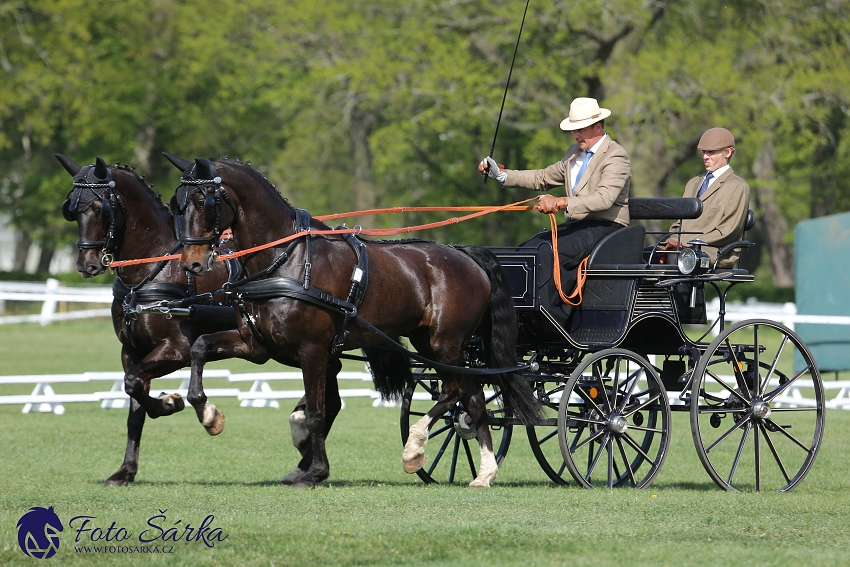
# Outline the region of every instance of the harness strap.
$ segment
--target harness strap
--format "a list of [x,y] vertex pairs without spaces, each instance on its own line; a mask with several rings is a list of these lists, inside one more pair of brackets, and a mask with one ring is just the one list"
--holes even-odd
[[312,288],[305,289],[300,281],[289,278],[272,278],[253,282],[241,287],[240,296],[248,300],[260,300],[287,297],[294,299],[299,299],[325,309],[346,315],[351,314],[359,324],[374,334],[391,349],[401,352],[407,356],[436,370],[441,370],[463,374],[491,375],[509,373],[529,369],[529,364],[508,368],[488,369],[459,367],[443,364],[429,359],[407,349],[373,325],[356,314],[357,308],[352,304]]

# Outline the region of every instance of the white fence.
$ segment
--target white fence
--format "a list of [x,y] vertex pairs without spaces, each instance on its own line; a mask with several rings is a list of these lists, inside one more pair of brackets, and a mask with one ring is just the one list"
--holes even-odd
[[[781,323],[793,331],[797,323],[842,325],[850,325],[850,316],[816,315],[798,314],[796,305],[790,302],[782,304],[768,303],[761,303],[751,299],[746,302],[731,302],[726,304],[725,322],[736,322],[751,319],[767,319]],[[720,305],[719,298],[715,298],[706,305],[709,320],[718,315]],[[716,336],[719,331],[716,327],[711,332]]]
[[[65,404],[84,402],[99,402],[104,409],[128,408],[130,399],[124,391],[124,372],[88,372],[80,374],[0,376],[0,386],[34,385],[31,394],[0,396],[0,405],[23,405],[22,413],[39,412],[50,412],[60,415],[65,413]],[[217,370],[209,369],[204,371],[204,379],[222,378],[235,385],[251,383],[247,391],[237,387],[215,388],[204,389],[208,398],[238,398],[241,407],[266,407],[279,408],[279,399],[299,400],[304,394],[303,389],[273,389],[271,384],[295,381],[301,387],[302,377],[301,372],[268,372],[233,374],[228,370]],[[372,388],[358,388],[346,387],[354,382],[368,382],[371,387],[371,373],[344,371],[339,373],[338,378],[341,382],[340,394],[342,398],[355,397],[366,397],[374,399],[373,406],[387,405]],[[110,389],[87,393],[60,393],[55,390],[65,384],[93,383],[104,382],[110,385]],[[170,393],[176,392],[186,398],[190,375],[190,370],[180,370],[156,380],[180,379],[180,385],[175,389],[164,389]],[[155,392],[157,382],[152,382]]]
[[29,322],[38,322],[45,326],[54,321],[87,318],[102,316],[109,316],[111,312],[109,308],[65,311],[56,309],[62,307],[67,303],[99,303],[111,305],[113,300],[111,286],[63,287],[58,280],[51,278],[44,283],[26,282],[0,282],[0,314],[4,313],[6,301],[42,302],[41,312],[37,315],[11,316],[0,316],[0,324],[5,324]]

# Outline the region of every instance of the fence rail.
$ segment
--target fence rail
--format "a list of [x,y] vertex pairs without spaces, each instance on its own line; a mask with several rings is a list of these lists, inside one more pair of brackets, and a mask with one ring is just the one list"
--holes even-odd
[[[129,407],[129,398],[123,389],[123,372],[89,372],[80,374],[0,376],[0,386],[35,385],[31,394],[0,396],[0,405],[23,405],[22,413],[49,412],[59,415],[65,414],[65,404],[86,402],[99,403],[103,409],[117,409]],[[235,387],[205,389],[208,398],[235,398],[240,401],[240,407],[253,408],[271,407],[277,409],[281,399],[299,400],[305,393],[302,389],[274,389],[272,385],[296,381],[300,385],[302,377],[300,372],[268,372],[233,374],[228,370],[209,370],[204,371],[204,378],[224,378]],[[343,398],[364,397],[373,399],[373,407],[385,406],[396,407],[396,402],[382,400],[379,393],[371,388],[351,387],[365,382],[371,384],[372,378],[369,372],[342,371],[337,378],[342,382],[339,395]],[[784,407],[816,407],[816,401],[806,396],[812,389],[811,381],[800,380],[773,402]],[[823,383],[827,396],[825,408],[850,410],[850,381],[832,381]],[[110,389],[87,393],[57,393],[54,387],[66,384],[93,383],[98,382],[112,383]],[[180,370],[160,379],[180,379],[180,384],[175,391],[185,397],[188,390],[189,370]],[[678,392],[669,392],[670,401],[674,404],[682,404]],[[235,386],[251,383],[247,391]]]
[[40,313],[35,315],[9,316],[0,316],[0,324],[7,324],[31,322],[36,322],[46,325],[55,321],[110,316],[110,309],[92,309],[65,311],[56,309],[67,303],[99,303],[111,305],[113,300],[111,286],[104,285],[80,287],[63,287],[58,280],[51,278],[44,283],[28,282],[0,282],[0,313],[5,312],[5,301],[14,301],[40,302],[42,305]]

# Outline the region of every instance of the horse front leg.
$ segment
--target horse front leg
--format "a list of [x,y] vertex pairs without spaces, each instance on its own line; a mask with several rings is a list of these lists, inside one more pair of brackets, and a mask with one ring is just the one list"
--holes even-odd
[[127,442],[124,459],[120,468],[105,481],[105,486],[125,486],[130,483],[133,482],[138,471],[138,462],[140,443],[142,431],[146,417],[146,413],[137,400],[130,398],[130,404],[129,413],[127,421]]
[[266,362],[269,358],[268,353],[262,348],[256,345],[250,345],[244,341],[239,329],[235,329],[201,336],[194,342],[191,348],[191,371],[187,399],[193,407],[200,422],[210,435],[219,435],[223,430],[226,417],[214,404],[208,404],[203,385],[203,369],[206,362],[232,358],[241,358],[259,364]]

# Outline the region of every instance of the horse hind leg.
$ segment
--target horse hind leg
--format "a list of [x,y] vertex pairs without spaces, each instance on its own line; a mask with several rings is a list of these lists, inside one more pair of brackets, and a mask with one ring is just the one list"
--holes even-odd
[[403,464],[405,472],[411,474],[416,472],[424,466],[426,456],[424,447],[428,440],[430,427],[433,422],[431,415],[434,410],[434,408],[413,425],[409,429],[408,437],[403,450]]
[[489,488],[491,482],[495,480],[498,473],[498,466],[493,449],[492,437],[487,419],[484,395],[479,387],[478,390],[465,405],[469,414],[476,426],[480,457],[479,475],[468,485],[472,487],[480,487]]

